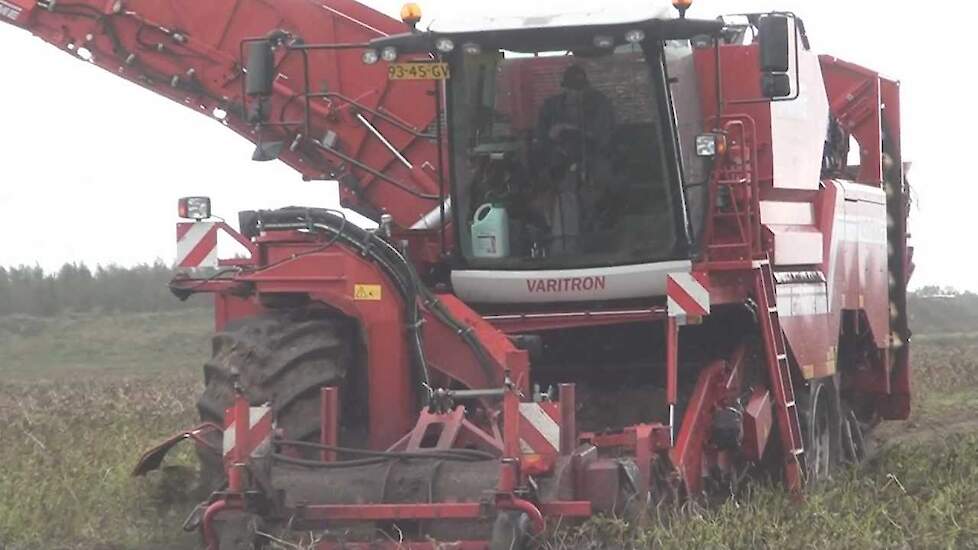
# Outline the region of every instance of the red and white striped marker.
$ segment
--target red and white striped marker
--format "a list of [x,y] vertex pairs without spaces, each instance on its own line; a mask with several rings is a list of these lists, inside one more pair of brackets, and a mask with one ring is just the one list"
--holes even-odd
[[673,273],[667,277],[667,304],[669,316],[682,319],[691,318],[699,318],[710,314],[710,295],[708,287],[708,275],[701,273]]
[[520,426],[520,441],[523,452],[531,454],[557,454],[560,449],[560,410],[556,403],[521,403],[519,408],[521,417]]
[[237,441],[236,424],[234,417],[234,406],[226,412],[225,426],[223,434],[223,454],[225,462],[232,460],[236,455],[234,451],[238,451],[237,456],[250,456],[260,447],[270,442],[274,426],[271,407],[266,406],[250,407],[250,423],[247,440],[243,442]]
[[216,223],[202,222],[183,222],[177,224],[177,267],[181,269],[214,268],[218,267],[218,256],[217,252],[218,238],[218,227]]

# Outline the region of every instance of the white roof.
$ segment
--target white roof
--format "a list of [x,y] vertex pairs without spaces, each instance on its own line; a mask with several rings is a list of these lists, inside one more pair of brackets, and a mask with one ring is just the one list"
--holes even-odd
[[477,32],[491,30],[508,30],[595,25],[616,25],[655,19],[674,19],[678,15],[670,0],[642,0],[641,6],[626,6],[629,2],[622,0],[616,0],[616,6],[597,6],[566,10],[556,14],[516,15],[468,15],[456,18],[442,18],[434,20],[429,29],[439,33],[456,33]]

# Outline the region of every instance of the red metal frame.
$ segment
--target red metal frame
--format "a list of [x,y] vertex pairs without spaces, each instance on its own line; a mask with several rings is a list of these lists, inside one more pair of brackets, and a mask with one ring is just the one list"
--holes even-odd
[[[265,36],[273,30],[286,29],[306,44],[357,43],[407,31],[406,25],[353,0],[272,3],[262,0],[211,0],[205,10],[194,0],[177,0],[163,3],[152,0],[129,0],[116,12],[113,1],[79,0],[47,10],[35,0],[10,0],[23,11],[15,21],[2,20],[22,27],[73,56],[82,48],[91,54],[91,63],[210,117],[216,108],[224,112],[222,123],[243,137],[256,143],[279,141],[285,144],[279,158],[310,180],[344,180],[340,194],[345,206],[374,217],[380,204],[402,227],[409,227],[438,206],[437,187],[420,188],[414,173],[393,158],[390,152],[355,115],[361,112],[420,170],[429,181],[438,178],[438,147],[426,132],[435,119],[435,103],[429,98],[430,82],[389,81],[385,65],[364,66],[358,49],[278,53],[274,95],[264,102],[270,120],[257,128],[249,119],[254,107],[243,95],[239,45],[245,40]],[[313,144],[309,137],[320,138],[333,131],[340,141],[331,149],[351,152],[361,164],[405,184],[405,190],[375,178],[367,171]],[[355,66],[356,78],[345,76]],[[317,87],[327,83],[328,94]],[[317,89],[305,90],[306,81]]]
[[707,447],[709,429],[714,413],[721,404],[739,389],[746,356],[746,347],[741,347],[727,360],[717,360],[701,372],[693,392],[688,402],[680,433],[675,445],[669,452],[671,463],[679,474],[688,494],[693,496],[701,494],[705,475],[704,462],[709,459],[709,455],[716,455],[716,450]]
[[[226,279],[174,281],[176,290],[216,294],[216,325],[264,312],[263,297],[299,293],[356,322],[364,348],[370,445],[374,449],[419,449],[421,440],[410,430],[442,425],[442,446],[475,445],[501,454],[491,508],[526,513],[539,533],[547,516],[589,516],[599,502],[614,502],[620,467],[601,453],[625,455],[636,463],[641,491],[651,488],[653,463],[668,459],[691,495],[701,492],[704,472],[730,464],[724,452],[710,445],[709,428],[715,413],[744,391],[745,346],[701,371],[681,423],[639,425],[604,434],[577,435],[573,386],[561,386],[561,402],[546,409],[562,427],[558,452],[538,452],[545,444],[521,423],[520,405],[531,384],[529,355],[511,342],[506,333],[540,332],[629,323],[662,323],[665,331],[666,393],[671,412],[678,403],[682,371],[678,323],[659,305],[603,310],[518,311],[486,317],[447,291],[436,298],[483,345],[491,365],[484,365],[452,327],[425,311],[421,330],[433,382],[443,387],[506,388],[501,407],[487,407],[484,419],[467,418],[462,408],[443,414],[424,412],[417,423],[410,355],[405,337],[405,304],[386,274],[368,259],[321,236],[300,231],[270,231],[250,240],[219,224],[250,252],[252,258],[222,262],[239,271]],[[342,204],[376,219],[385,212],[403,229],[443,205],[441,146],[427,132],[436,125],[436,101],[441,91],[427,82],[391,82],[383,65],[364,66],[356,47],[315,51],[300,44],[357,44],[406,30],[402,24],[352,0],[277,3],[259,0],[170,1],[132,0],[122,3],[88,0],[40,4],[35,0],[6,0],[21,9],[11,21],[73,55],[90,54],[92,63],[204,114],[224,111],[223,124],[254,143],[282,142],[281,159],[310,180],[340,180]],[[846,377],[847,390],[862,392],[882,417],[899,418],[909,414],[910,370],[907,343],[890,351],[890,301],[899,301],[906,284],[898,284],[892,296],[886,276],[909,277],[904,201],[891,211],[904,224],[888,233],[888,244],[902,253],[889,258],[884,244],[845,241],[836,225],[854,223],[866,229],[885,221],[893,200],[881,195],[888,161],[902,167],[898,84],[857,66],[826,56],[819,61],[831,114],[860,142],[862,161],[856,183],[822,181],[819,188],[787,189],[775,182],[775,109],[761,97],[758,45],[720,45],[695,52],[706,130],[724,133],[728,148],[715,162],[709,188],[704,251],[694,270],[709,277],[712,304],[756,305],[768,387],[747,388],[771,397],[781,438],[788,486],[797,490],[801,482],[798,458],[802,448],[793,381],[835,373],[835,347],[844,310],[865,316],[879,359],[864,375]],[[813,220],[802,229],[822,236],[823,262],[805,269],[824,272],[828,312],[781,320],[774,268],[770,263],[774,250],[763,215],[764,202],[779,208],[811,207]],[[445,519],[485,517],[481,502],[308,506],[301,512],[319,520]],[[240,395],[228,417],[235,420],[237,446],[228,458],[229,492],[209,505],[203,517],[204,538],[216,549],[213,518],[229,509],[244,509],[248,483],[250,407]],[[244,95],[240,53],[243,43],[282,28],[293,47],[276,51],[277,77],[270,97],[255,100]],[[573,499],[538,503],[527,497],[533,476],[556,473],[568,460],[574,472]],[[440,262],[445,232],[396,231],[420,266]],[[322,444],[332,447],[339,441],[340,395],[334,387],[322,391]],[[749,452],[759,458],[764,450],[766,416],[755,408]],[[141,465],[157,464],[177,440],[197,437],[189,432],[155,449]],[[375,126],[410,162],[400,163],[363,121]],[[515,112],[536,100],[516,85]],[[818,364],[792,364],[791,358],[821,357]],[[336,452],[325,448],[321,460],[336,461]],[[366,285],[381,291],[364,296],[356,290]],[[268,115],[256,125],[256,108]],[[563,65],[556,57],[542,65]],[[811,159],[822,151],[803,151]],[[525,455],[524,442],[535,450]]]
[[337,455],[336,450],[324,448],[338,446],[339,442],[340,410],[340,397],[338,388],[330,386],[322,388],[321,393],[321,426],[320,430],[321,438],[321,443],[324,447],[321,454],[321,460],[324,462],[331,462],[336,461]]
[[756,134],[756,122],[748,115],[728,115],[722,117],[717,129],[726,137],[727,149],[713,173],[709,190],[709,203],[711,211],[708,216],[704,239],[708,261],[752,260],[761,253],[760,211],[757,161],[759,157]]

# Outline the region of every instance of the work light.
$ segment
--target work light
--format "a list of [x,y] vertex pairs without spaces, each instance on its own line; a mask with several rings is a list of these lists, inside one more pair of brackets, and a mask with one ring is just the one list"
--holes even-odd
[[625,35],[626,41],[632,44],[637,44],[643,42],[646,37],[646,32],[640,29],[633,29],[635,30],[628,31]]
[[609,49],[615,47],[615,40],[613,37],[600,35],[594,38],[594,44],[597,48],[604,49]]
[[398,52],[396,48],[392,46],[384,47],[381,53],[381,57],[384,61],[389,62],[395,62],[398,57]]
[[200,221],[211,217],[211,201],[209,197],[185,197],[178,200],[178,216],[185,219],[191,219]]
[[724,136],[720,134],[703,134],[696,137],[696,154],[700,157],[713,157],[722,156],[726,150],[726,140]]
[[447,54],[452,52],[455,48],[455,43],[451,39],[447,38],[440,38],[436,40],[435,45],[436,50],[443,54]]
[[378,63],[380,59],[380,54],[377,50],[373,49],[368,49],[363,52],[362,59],[363,63],[367,65],[372,65]]

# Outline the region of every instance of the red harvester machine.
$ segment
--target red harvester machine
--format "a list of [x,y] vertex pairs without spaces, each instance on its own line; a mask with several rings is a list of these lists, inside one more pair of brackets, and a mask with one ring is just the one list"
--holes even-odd
[[[187,520],[211,550],[262,547],[273,536],[333,548],[453,548],[518,548],[558,519],[627,513],[664,498],[694,498],[765,471],[781,476],[791,491],[863,456],[865,432],[881,420],[906,418],[910,409],[909,339],[905,295],[912,266],[906,228],[909,197],[902,160],[899,84],[867,69],[811,51],[802,20],[789,13],[752,14],[711,20],[686,18],[689,1],[649,0],[621,15],[608,12],[444,23],[419,31],[420,10],[407,4],[401,23],[351,0],[0,0],[0,17],[76,56],[213,118],[257,145],[255,160],[283,160],[309,180],[339,181],[342,204],[378,223],[364,230],[333,209],[301,208],[241,213],[239,229],[211,220],[208,198],[182,199],[178,233],[182,275],[171,283],[176,295],[214,294],[217,332],[199,407],[203,424],[146,454],[135,473],[152,471],[179,440],[195,439],[211,496]],[[217,260],[217,233],[226,231],[251,253],[246,259]]]

